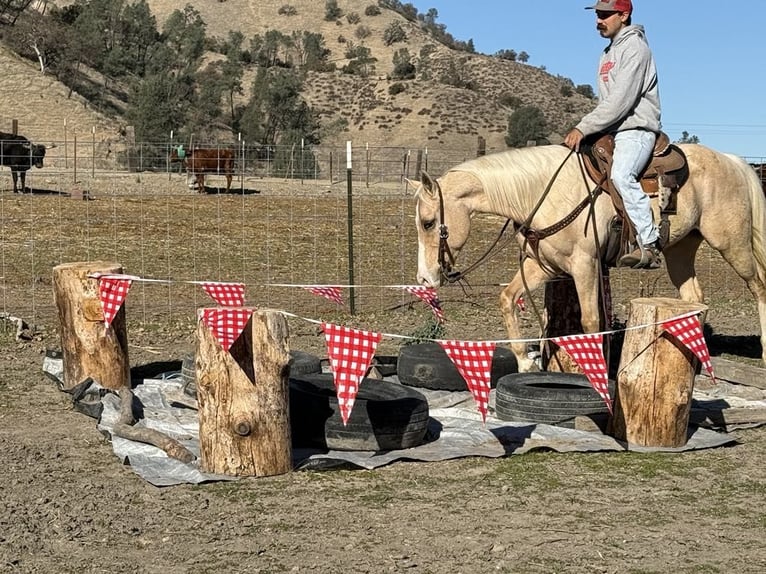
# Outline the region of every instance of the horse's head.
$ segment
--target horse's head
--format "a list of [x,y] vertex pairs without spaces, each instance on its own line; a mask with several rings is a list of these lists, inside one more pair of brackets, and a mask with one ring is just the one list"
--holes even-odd
[[417,280],[419,284],[431,287],[439,286],[452,275],[455,257],[466,241],[470,228],[471,211],[449,183],[455,174],[447,174],[439,181],[423,171],[416,193],[416,222],[418,237],[418,265]]

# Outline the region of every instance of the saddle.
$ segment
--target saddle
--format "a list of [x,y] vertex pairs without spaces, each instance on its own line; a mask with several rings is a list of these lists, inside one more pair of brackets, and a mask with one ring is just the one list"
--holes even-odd
[[[676,198],[678,190],[687,181],[689,174],[686,156],[678,146],[671,144],[669,138],[664,132],[660,132],[657,136],[653,154],[648,164],[639,177],[641,187],[650,198],[658,197],[661,218],[660,225],[660,243],[664,246],[669,238],[669,223],[668,216],[676,213]],[[617,212],[617,220],[612,225],[612,237],[616,233],[620,236],[616,240],[610,236],[606,260],[610,265],[615,261],[635,243],[635,231],[632,223],[626,226],[622,224],[623,220],[631,221],[626,217],[623,201],[613,184],[611,178],[614,148],[614,134],[597,134],[584,140],[581,146],[581,152],[586,170],[592,179],[597,182],[599,187],[610,196]]]

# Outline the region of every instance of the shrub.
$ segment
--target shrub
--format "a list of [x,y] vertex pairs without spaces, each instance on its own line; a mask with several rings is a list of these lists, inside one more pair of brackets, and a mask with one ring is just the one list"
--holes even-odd
[[523,105],[523,101],[519,97],[508,93],[504,93],[499,97],[498,102],[500,105],[516,109]]
[[369,27],[362,25],[357,27],[355,31],[355,35],[358,39],[363,40],[371,35],[371,31]]
[[399,22],[393,21],[386,29],[383,35],[383,39],[386,46],[389,46],[395,43],[405,41],[407,38],[407,34]]
[[361,19],[360,15],[356,12],[349,12],[351,13],[347,14],[346,19],[349,24],[355,24],[360,23]]
[[406,87],[403,83],[398,82],[389,86],[388,93],[393,96],[405,91],[406,91]]
[[381,14],[381,12],[378,6],[376,5],[368,5],[365,10],[365,15],[368,16],[377,16]]
[[342,11],[338,5],[337,0],[326,0],[325,7],[325,21],[331,21],[336,20],[342,16]]
[[278,9],[278,14],[280,15],[293,16],[298,14],[297,10],[294,6],[286,4],[285,4]]

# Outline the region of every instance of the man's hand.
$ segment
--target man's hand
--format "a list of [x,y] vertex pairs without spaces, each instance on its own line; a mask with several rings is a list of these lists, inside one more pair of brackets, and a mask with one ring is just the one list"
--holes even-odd
[[566,135],[564,140],[564,144],[575,152],[579,151],[580,144],[583,138],[584,138],[584,134],[578,129],[574,128]]

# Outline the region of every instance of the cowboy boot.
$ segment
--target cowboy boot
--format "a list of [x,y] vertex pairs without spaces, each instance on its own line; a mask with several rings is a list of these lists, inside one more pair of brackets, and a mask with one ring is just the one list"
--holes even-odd
[[658,269],[661,265],[661,252],[659,240],[653,242],[643,247],[639,246],[629,253],[620,258],[620,266],[625,267],[630,267],[634,269]]

